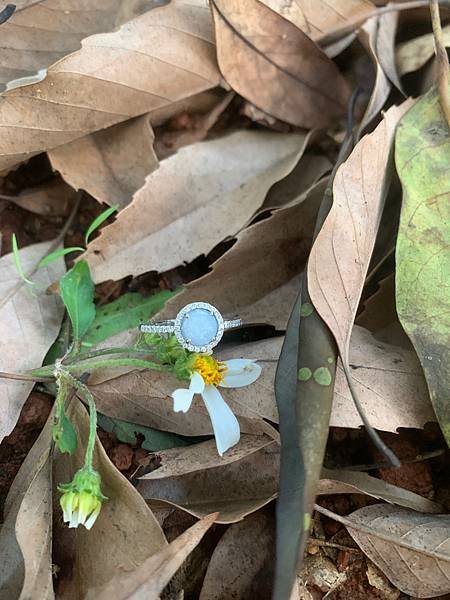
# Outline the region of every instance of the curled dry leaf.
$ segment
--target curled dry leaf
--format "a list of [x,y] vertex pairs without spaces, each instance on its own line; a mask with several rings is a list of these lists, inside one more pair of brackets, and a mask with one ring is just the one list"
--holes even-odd
[[144,183],[146,176],[158,167],[158,161],[153,149],[154,134],[151,128],[148,114],[97,132],[56,148],[48,153],[52,165],[73,188],[85,190],[100,202],[121,207],[129,203],[133,195]]
[[0,143],[0,170],[5,170],[38,153],[58,146],[93,132],[167,105],[218,85],[220,77],[216,64],[214,48],[211,37],[211,19],[208,7],[200,0],[176,0],[168,5],[157,8],[136,18],[122,26],[119,30],[108,34],[100,34],[84,39],[81,48],[50,67],[45,78],[37,83],[26,85],[4,92],[0,100],[0,123],[3,133]]
[[[363,132],[367,125],[377,116],[384,105],[389,95],[391,88],[391,83],[384,70],[379,58],[378,45],[380,39],[380,46],[384,51],[384,56],[387,53],[385,48],[386,40],[381,41],[379,36],[384,34],[382,31],[383,24],[379,18],[375,17],[368,20],[359,33],[359,38],[369,55],[374,65],[376,72],[375,80],[369,101],[364,114],[358,127],[359,136]],[[389,19],[390,29],[395,31],[395,26],[397,18],[396,13],[388,13],[384,17]]]
[[51,181],[32,188],[26,189],[16,196],[11,196],[10,201],[24,209],[37,214],[42,215],[55,217],[56,216],[65,216],[69,214],[76,198],[76,191],[58,178]]
[[0,531],[0,596],[4,598],[38,598],[44,600],[53,600],[52,563],[52,454],[51,450],[53,417],[53,410],[43,430],[22,465],[10,489],[5,505],[5,520]]
[[[0,341],[1,369],[7,372],[18,372],[33,368],[41,364],[46,352],[57,337],[64,312],[63,304],[57,296],[45,294],[45,289],[56,280],[62,277],[65,271],[64,259],[60,258],[43,268],[39,269],[33,278],[37,285],[32,289],[19,277],[12,253],[0,258],[0,322],[3,326]],[[33,382],[0,379],[0,394],[2,398],[2,410],[0,416],[0,440],[11,432],[16,423],[23,405],[33,387]],[[51,245],[51,241],[32,245],[20,250],[21,263],[25,273],[31,270],[45,254]]]
[[422,598],[430,598],[450,593],[450,519],[446,516],[437,516],[423,515],[414,511],[382,504],[363,507],[344,518],[325,511],[327,515],[344,524],[353,538],[367,555],[401,591],[412,596]]
[[266,511],[258,511],[241,522],[234,524],[225,532],[215,549],[209,563],[199,600],[247,600],[252,597],[261,600],[269,600],[271,595],[273,568],[274,521],[272,515]]
[[[71,531],[59,523],[58,538],[70,538],[66,543],[68,547],[72,546],[72,555],[70,559],[74,564],[72,579],[66,584],[72,588],[75,597],[84,597],[90,588],[107,584],[117,573],[118,566],[125,571],[131,571],[137,568],[148,558],[166,547],[167,542],[156,518],[133,486],[116,468],[109,459],[99,441],[97,440],[94,457],[94,468],[100,473],[102,480],[102,492],[109,498],[102,505],[101,511],[92,529],[88,532],[83,526]],[[78,446],[74,456],[58,455],[55,459],[55,478],[57,482],[69,482],[77,469],[82,465],[88,436],[89,424],[86,410],[78,400],[74,399],[71,403],[67,414],[78,432]]]
[[276,211],[269,217],[244,229],[238,234],[236,243],[221,257],[213,264],[211,272],[187,285],[181,293],[168,302],[158,318],[172,318],[183,306],[200,298],[219,307],[224,314],[239,314],[244,307],[252,305],[280,286],[289,281],[303,269],[311,243],[315,219],[323,191],[323,185],[316,184],[303,202],[301,197],[286,207]]
[[209,440],[198,444],[194,444],[185,448],[173,448],[163,451],[158,452],[158,458],[160,461],[160,466],[155,470],[139,478],[144,480],[178,476],[224,465],[237,461],[261,449],[273,442],[273,439],[266,435],[258,436],[243,434],[240,439],[239,443],[231,448],[222,457],[218,455],[216,446],[214,440]]
[[237,461],[205,470],[188,473],[184,475],[153,480],[139,480],[138,489],[145,499],[174,505],[199,518],[214,512],[220,513],[215,522],[220,523],[232,523],[240,520],[268,503],[277,495],[279,451],[277,442],[273,442],[263,448]]
[[392,107],[385,114],[383,120],[373,133],[365,136],[355,147],[350,156],[337,171],[333,187],[333,205],[313,246],[308,263],[308,288],[314,306],[333,333],[345,368],[348,364],[350,338],[354,320],[372,253],[392,170],[391,151],[396,125],[401,117],[412,104],[409,100],[398,107]]
[[243,131],[215,140],[200,143],[184,148],[164,161],[158,170],[147,178],[145,185],[136,194],[131,205],[121,212],[115,222],[103,230],[99,238],[92,242],[84,256],[90,265],[93,279],[98,282],[110,279],[118,279],[131,274],[135,276],[153,270],[164,271],[191,260],[203,253],[207,253],[218,243],[228,236],[236,234],[249,220],[262,203],[269,187],[290,172],[304,148],[305,136]]
[[438,92],[434,89],[418,101],[400,123],[396,140],[396,165],[402,185],[403,193],[399,230],[396,249],[396,296],[399,319],[417,351],[429,387],[431,400],[446,441],[450,446],[450,405],[449,398],[450,376],[450,348],[449,344],[450,328],[450,188],[447,171],[450,136],[448,126],[443,115]]
[[94,588],[87,593],[86,600],[126,600],[142,598],[142,600],[158,600],[162,591],[187,557],[191,553],[214,522],[218,514],[212,514],[205,517],[191,527],[172,542],[150,557],[134,571],[122,572],[117,574],[101,588]]
[[369,0],[331,0],[316,0],[312,2],[308,0],[298,0],[286,2],[286,0],[260,0],[266,5],[299,28],[313,40],[319,42],[324,38],[332,38],[334,33],[346,28],[351,28],[373,14],[375,7]]
[[[435,55],[435,45],[433,33],[429,33],[399,44],[396,50],[396,62],[399,75],[401,76],[419,69],[429,60]],[[446,25],[442,30],[443,41],[446,46],[450,46],[450,25]]]
[[218,62],[223,76],[232,88],[263,111],[279,119],[301,127],[309,128],[324,127],[336,121],[345,113],[349,96],[348,86],[335,65],[305,33],[257,0],[211,0],[215,26]]
[[[100,5],[94,0],[87,0],[81,4],[73,0],[63,0],[57,3],[51,0],[41,0],[37,2],[20,2],[14,13],[2,26],[2,46],[0,50],[0,84],[4,85],[13,80],[31,75],[49,66],[60,58],[78,49],[82,39],[93,34],[109,31],[124,21],[122,7],[124,0],[108,0]],[[139,3],[133,3],[133,11],[126,17],[131,18],[140,12],[147,10],[152,6],[149,0]]]

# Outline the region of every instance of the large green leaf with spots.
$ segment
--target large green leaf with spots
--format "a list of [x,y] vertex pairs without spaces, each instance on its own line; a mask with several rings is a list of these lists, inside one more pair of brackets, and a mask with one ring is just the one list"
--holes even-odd
[[396,293],[397,309],[401,323],[414,345],[425,373],[433,406],[448,444],[450,445],[450,131],[441,110],[437,91],[433,89],[416,103],[404,117],[397,130],[395,155],[397,169],[403,188],[403,197],[396,253]]

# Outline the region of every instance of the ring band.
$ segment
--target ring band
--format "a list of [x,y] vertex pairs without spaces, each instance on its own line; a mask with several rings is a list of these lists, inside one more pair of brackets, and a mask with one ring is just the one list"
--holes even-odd
[[224,319],[218,309],[206,302],[195,302],[187,305],[180,310],[176,318],[168,320],[156,322],[152,322],[140,326],[141,331],[147,333],[169,334],[174,333],[181,345],[190,351],[203,353],[210,352],[221,340],[225,329],[230,329],[238,327],[242,325],[242,319],[238,318],[232,319]]

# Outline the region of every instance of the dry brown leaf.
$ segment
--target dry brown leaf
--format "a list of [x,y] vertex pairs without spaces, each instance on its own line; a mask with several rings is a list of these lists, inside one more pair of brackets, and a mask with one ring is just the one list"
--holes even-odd
[[151,1],[133,2],[133,9],[125,18],[122,10],[123,0],[103,0],[100,6],[95,0],[86,0],[82,3],[71,0],[62,0],[56,3],[52,0],[41,0],[39,1],[19,2],[15,12],[2,26],[2,46],[0,50],[0,81],[1,87],[13,80],[35,74],[41,69],[49,66],[60,58],[78,49],[82,39],[93,34],[109,31],[121,23],[151,8]]
[[[134,570],[148,558],[163,549],[167,543],[163,533],[155,517],[134,487],[116,468],[109,459],[99,441],[97,440],[94,458],[94,466],[101,475],[103,492],[109,499],[103,503],[101,511],[92,529],[88,531],[82,527],[72,530],[59,523],[58,537],[66,536],[71,540],[73,555],[71,559],[74,563],[73,576],[71,583],[75,596],[84,598],[90,588],[108,583],[117,572],[118,567],[126,571]],[[73,423],[78,433],[78,446],[74,456],[60,455],[55,456],[55,478],[58,483],[70,480],[77,469],[82,465],[88,436],[89,426],[87,412],[81,403],[75,398],[69,407],[68,416]]]
[[[0,341],[1,370],[8,372],[20,372],[40,366],[47,351],[58,335],[64,311],[63,305],[59,298],[45,293],[45,289],[54,281],[62,277],[65,271],[64,259],[60,258],[38,270],[32,279],[39,285],[33,290],[23,282],[18,274],[12,253],[0,258],[0,322],[2,326]],[[33,387],[33,382],[0,379],[0,393],[2,410],[0,416],[0,439],[9,434],[15,426],[23,405]],[[20,257],[25,273],[31,270],[50,248],[51,241],[32,245],[20,250]]]
[[378,288],[376,292],[364,301],[364,309],[357,317],[355,322],[362,327],[374,332],[384,328],[398,320],[395,304],[395,278],[393,273],[378,282]]
[[131,572],[117,573],[104,587],[91,589],[86,596],[86,600],[129,600],[158,600],[163,589],[188,556],[194,549],[214,522],[217,516],[215,513],[207,516],[183,533],[167,546],[149,558],[135,570]]
[[246,600],[253,598],[260,600],[270,600],[273,574],[273,548],[275,541],[274,520],[272,515],[266,511],[259,511],[227,529],[213,552],[205,577],[199,600]]
[[171,318],[185,305],[200,298],[219,307],[223,314],[239,314],[243,308],[253,304],[280,286],[289,281],[303,269],[310,246],[316,216],[323,194],[323,186],[320,182],[311,191],[304,202],[293,203],[288,207],[275,211],[270,217],[252,225],[238,233],[236,244],[213,264],[212,271],[186,286],[184,290],[168,302],[157,318]]
[[140,479],[160,479],[166,477],[172,477],[216,467],[231,463],[239,460],[257,451],[274,441],[268,435],[256,436],[244,434],[242,435],[238,444],[225,453],[222,457],[218,455],[216,446],[214,440],[208,440],[208,441],[186,447],[178,448],[173,448],[163,451],[157,452],[160,465],[156,470],[140,477]]
[[[434,56],[435,52],[434,33],[429,33],[399,44],[396,50],[396,62],[399,75],[401,76],[419,69],[429,60]],[[442,28],[443,41],[446,46],[450,46],[450,24]]]
[[395,504],[421,512],[434,513],[439,513],[443,509],[440,505],[428,499],[410,491],[391,484],[383,480],[371,476],[366,473],[339,469],[335,470],[323,469],[319,483],[317,493],[318,495],[339,494],[348,494],[363,493],[390,503]]
[[437,516],[423,515],[414,511],[382,504],[363,507],[344,518],[336,515],[332,517],[345,525],[353,538],[367,555],[401,591],[414,597],[429,598],[450,593],[450,520],[448,516]]
[[333,187],[333,205],[313,246],[308,264],[308,288],[315,308],[333,332],[344,364],[348,363],[349,345],[352,328],[379,225],[391,171],[391,150],[395,129],[399,119],[412,104],[409,100],[398,107],[391,107],[385,114],[383,120],[373,133],[365,136],[355,147],[349,158],[338,168]]
[[[358,127],[359,136],[363,132],[368,124],[377,116],[384,105],[389,95],[391,88],[391,83],[384,70],[378,56],[378,43],[384,23],[383,24],[379,18],[375,17],[368,20],[364,26],[360,29],[358,37],[369,55],[374,65],[376,72],[375,80],[369,101],[364,114]],[[390,30],[395,29],[397,18],[396,13],[387,13],[385,17],[390,25]],[[384,44],[380,43],[381,49],[386,48]]]
[[[378,60],[385,74],[394,85],[403,93],[403,88],[397,70],[395,54],[395,41],[397,32],[399,17],[399,13],[396,9],[391,12],[386,12],[379,17],[378,30],[376,42],[376,51]],[[394,2],[387,3],[387,8],[395,8]]]
[[65,57],[49,68],[44,80],[4,92],[0,99],[0,123],[3,133],[0,142],[0,170],[4,170],[42,151],[51,149],[93,132],[167,105],[218,85],[220,78],[216,63],[211,28],[211,18],[208,7],[200,0],[175,0],[168,5],[157,8],[132,20],[113,33],[97,35],[84,39],[80,50]]
[[302,135],[279,134],[242,131],[211,141],[201,142],[185,148],[163,161],[158,171],[147,177],[144,187],[137,192],[131,205],[121,212],[115,222],[102,230],[101,235],[89,245],[84,257],[89,263],[94,281],[116,280],[128,275],[138,275],[152,270],[163,271],[192,260],[202,253],[207,253],[218,243],[228,236],[236,234],[249,220],[262,203],[269,187],[290,172],[303,151],[306,138]]
[[130,202],[134,193],[144,184],[146,176],[158,167],[158,160],[153,146],[154,136],[151,124],[159,125],[176,114],[186,111],[191,111],[203,113],[213,108],[221,97],[211,92],[203,92],[192,97],[173,103],[131,120],[104,129],[49,151],[48,155],[52,165],[72,187],[86,190],[99,201],[112,205],[124,206]]
[[5,505],[5,520],[0,531],[0,596],[4,598],[17,598],[21,600],[32,598],[50,600],[54,598],[52,578],[52,558],[51,553],[52,531],[52,452],[51,452],[53,416],[52,411],[45,426],[22,465],[10,489]]
[[216,522],[226,524],[236,522],[270,502],[276,496],[278,484],[279,447],[276,441],[264,448],[249,455],[238,461],[224,465],[175,477],[170,477],[154,480],[139,480],[138,489],[145,499],[174,505],[199,518],[203,517],[213,512],[219,512]]
[[[188,414],[174,413],[171,393],[180,386],[180,381],[170,374],[153,371],[132,371],[125,374],[92,386],[91,390],[94,395],[100,412],[111,417],[187,436],[211,435],[213,431],[209,415],[201,399],[195,398]],[[253,411],[246,411],[252,417],[242,416],[238,414],[241,432],[256,435],[267,434],[273,437],[277,435],[274,429]],[[224,399],[228,400],[228,394],[232,389],[228,389],[223,392]],[[248,387],[246,392],[252,389]]]
[[335,31],[369,17],[374,11],[374,4],[368,0],[289,0],[260,0],[266,5],[294,24],[312,39],[318,42],[323,38],[331,36]]
[[269,191],[260,211],[284,207],[291,203],[301,202],[302,195],[305,197],[311,192],[311,188],[328,172],[332,170],[332,164],[326,156],[317,154],[310,152],[306,152],[301,158],[289,175],[273,185]]
[[48,153],[52,166],[73,188],[85,190],[100,202],[121,207],[129,203],[134,193],[144,184],[146,176],[158,168],[158,160],[153,149],[154,136],[147,114],[97,132],[56,148]]
[[275,117],[294,125],[311,129],[330,125],[345,114],[349,96],[348,86],[335,65],[305,33],[257,0],[211,0],[215,26],[218,62],[223,75],[229,85],[258,108]]
[[64,216],[68,215],[75,201],[76,195],[76,191],[65,183],[60,178],[56,178],[51,181],[32,188],[26,189],[16,196],[11,196],[10,201],[24,209],[37,214],[42,215],[55,217],[56,216]]

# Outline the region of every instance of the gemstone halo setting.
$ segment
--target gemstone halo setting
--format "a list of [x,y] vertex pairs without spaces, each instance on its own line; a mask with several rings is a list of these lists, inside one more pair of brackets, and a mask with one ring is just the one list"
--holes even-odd
[[225,326],[223,317],[217,308],[206,302],[195,302],[187,305],[180,310],[174,322],[174,332],[180,344],[191,352],[211,353],[213,348],[219,343],[222,338]]

